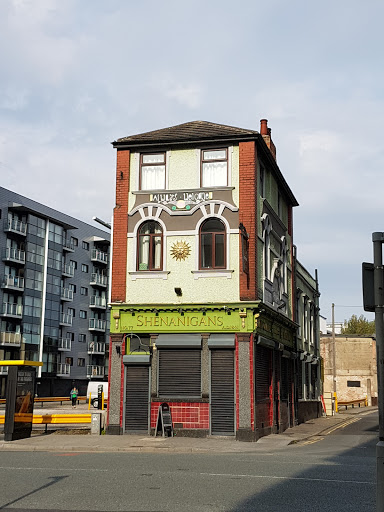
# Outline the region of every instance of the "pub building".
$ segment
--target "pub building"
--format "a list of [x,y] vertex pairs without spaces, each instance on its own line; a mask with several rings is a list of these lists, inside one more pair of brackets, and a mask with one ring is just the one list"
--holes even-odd
[[253,441],[265,435],[282,432],[288,427],[321,414],[320,383],[318,283],[296,259],[297,250],[293,243],[293,207],[298,205],[276,162],[276,152],[266,120],[262,120],[260,132],[198,121],[122,138],[112,143],[117,151],[116,184],[116,205],[114,210],[107,434],[154,433],[160,405],[166,403],[170,410],[175,435],[232,435],[239,440]]

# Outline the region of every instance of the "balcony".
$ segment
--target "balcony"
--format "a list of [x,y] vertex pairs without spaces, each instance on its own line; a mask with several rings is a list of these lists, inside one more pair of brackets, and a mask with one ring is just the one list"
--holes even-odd
[[93,355],[91,354],[98,355],[104,355],[105,353],[105,343],[101,342],[95,342],[93,341],[88,344],[88,354]]
[[74,244],[68,239],[63,239],[63,250],[69,252],[74,252]]
[[60,318],[60,322],[59,322],[61,326],[72,326],[73,319],[72,315],[65,313],[61,313]]
[[65,363],[57,363],[57,365],[56,372],[57,376],[62,377],[70,376],[70,365]]
[[102,251],[95,249],[93,249],[91,255],[91,261],[98,263],[101,263],[107,265],[108,263],[108,254]]
[[91,276],[90,285],[97,286],[99,286],[105,288],[107,287],[107,276],[97,273],[92,273]]
[[8,366],[0,366],[0,376],[8,375]]
[[90,303],[89,307],[92,308],[106,309],[106,299],[105,297],[95,296],[91,296],[90,299]]
[[3,261],[12,262],[14,263],[25,264],[25,251],[13,248],[7,248],[3,250],[3,255],[2,257]]
[[66,264],[62,264],[62,275],[65,277],[73,277],[74,275],[74,268],[72,265]]
[[1,316],[11,318],[21,319],[22,317],[23,307],[21,304],[9,303],[3,303],[2,305]]
[[67,289],[69,288],[63,288],[62,286],[61,291],[61,300],[64,301],[73,301],[73,290]]
[[26,236],[27,230],[27,224],[23,222],[16,219],[9,219],[4,221],[4,231],[24,236]]
[[2,288],[10,290],[19,291],[24,291],[24,278],[16,276],[9,275],[5,275],[2,282]]
[[71,339],[65,338],[59,338],[58,343],[58,350],[61,351],[70,351],[71,349]]
[[12,332],[8,332],[4,331],[5,332],[0,332],[0,346],[16,347],[20,347],[21,343],[21,333]]
[[89,319],[89,330],[92,331],[105,332],[106,326],[106,321],[104,320],[98,319],[92,318],[94,319]]
[[87,378],[97,378],[104,377],[105,370],[103,366],[89,365],[87,365]]

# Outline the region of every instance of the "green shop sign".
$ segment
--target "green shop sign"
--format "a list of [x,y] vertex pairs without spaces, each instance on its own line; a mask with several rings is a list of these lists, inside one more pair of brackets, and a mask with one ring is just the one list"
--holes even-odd
[[139,311],[129,312],[112,310],[111,328],[111,332],[122,332],[126,333],[133,332],[159,333],[168,332],[218,332],[252,332],[254,329],[254,323],[253,310],[240,309],[232,310],[230,314],[224,310],[188,311],[181,312],[177,311],[161,311],[157,312]]

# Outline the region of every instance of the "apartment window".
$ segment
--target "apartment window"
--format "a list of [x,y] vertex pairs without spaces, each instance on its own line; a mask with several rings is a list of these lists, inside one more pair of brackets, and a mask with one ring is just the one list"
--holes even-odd
[[67,332],[66,337],[66,338],[71,340],[73,342],[75,338],[75,336],[74,332]]
[[224,225],[218,218],[208,218],[202,225],[200,229],[200,269],[206,269],[225,268],[226,264],[226,259],[225,255],[226,251],[226,234]]
[[69,263],[72,268],[76,270],[77,268],[77,262],[73,260],[69,260],[71,261]]
[[137,262],[138,260],[137,270],[151,271],[156,270],[162,270],[162,242],[163,244],[162,230],[161,226],[156,221],[148,221],[143,223],[139,230],[138,239],[138,251]]
[[85,250],[89,250],[89,243],[84,241],[82,243],[82,248]]
[[79,334],[78,337],[78,341],[80,342],[84,342],[82,343],[86,342],[86,334]]
[[347,387],[361,387],[361,381],[347,381]]
[[88,296],[88,288],[84,287],[81,287],[80,290],[80,295],[87,296]]
[[76,291],[76,285],[71,283],[69,283],[68,286],[69,290],[71,290],[75,295]]
[[75,309],[71,308],[68,308],[67,313],[74,318],[75,316]]
[[206,187],[227,186],[228,182],[228,150],[226,149],[204,150],[201,151],[202,158],[201,169],[201,179],[202,187]]
[[71,245],[73,245],[75,247],[79,246],[78,245],[78,239],[74,237],[71,237],[70,239]]
[[62,242],[63,234],[63,230],[62,226],[57,225],[51,222],[49,224],[49,241],[56,242],[54,243],[61,244]]
[[81,367],[85,367],[85,359],[83,358],[78,358],[77,362],[77,366]]
[[66,357],[65,359],[65,363],[71,366],[73,366],[73,358],[71,357]]
[[88,318],[87,317],[87,312],[83,310],[80,310],[79,313],[79,318],[84,319]]
[[141,154],[140,159],[140,190],[148,190],[165,189],[165,177],[166,173],[165,160],[165,153],[155,153],[151,154]]
[[88,273],[89,269],[88,265],[86,264],[82,264],[81,267],[81,271],[85,273]]

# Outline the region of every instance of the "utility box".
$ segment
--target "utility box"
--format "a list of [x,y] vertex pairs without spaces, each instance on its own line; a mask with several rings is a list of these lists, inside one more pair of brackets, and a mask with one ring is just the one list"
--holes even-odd
[[102,413],[97,412],[93,412],[91,416],[91,434],[99,435],[101,434],[102,424]]

